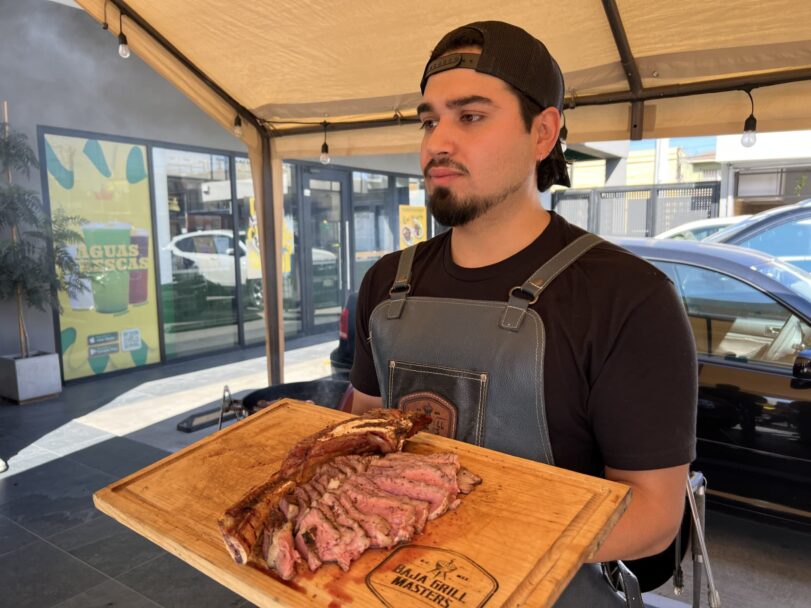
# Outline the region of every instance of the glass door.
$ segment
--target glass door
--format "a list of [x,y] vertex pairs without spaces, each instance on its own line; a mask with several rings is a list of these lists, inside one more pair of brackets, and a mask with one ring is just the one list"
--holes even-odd
[[302,172],[303,251],[305,264],[305,277],[302,298],[305,311],[305,333],[315,333],[337,328],[342,307],[345,300],[349,275],[346,261],[349,255],[348,215],[349,175],[342,172],[306,167]]

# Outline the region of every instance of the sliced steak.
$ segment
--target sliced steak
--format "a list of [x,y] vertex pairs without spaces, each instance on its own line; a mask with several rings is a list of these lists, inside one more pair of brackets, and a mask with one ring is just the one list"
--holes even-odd
[[308,498],[307,504],[312,505],[316,503],[319,499],[321,495],[318,490],[313,487],[309,482],[300,486],[301,490],[305,493]]
[[283,477],[299,481],[311,478],[313,470],[337,456],[395,452],[401,450],[405,439],[428,426],[431,420],[430,416],[419,412],[405,413],[395,409],[374,409],[356,417],[328,426],[320,432],[303,439],[290,450],[282,463],[280,472]]
[[370,464],[368,471],[396,475],[414,481],[425,483],[445,489],[448,493],[457,494],[460,490],[457,479],[457,473],[453,465],[440,463],[436,464],[431,464],[420,461],[410,462],[400,460],[390,461],[386,457],[377,459]]
[[335,497],[340,504],[346,511],[348,515],[357,521],[363,528],[369,538],[371,543],[370,547],[381,548],[390,548],[397,542],[389,524],[383,517],[376,513],[365,513],[358,510],[346,491],[342,493],[336,494],[331,493],[327,496]]
[[394,495],[407,497],[413,499],[428,502],[430,506],[427,516],[427,520],[432,520],[446,512],[451,501],[456,498],[456,492],[452,494],[444,488],[419,481],[415,481],[396,474],[397,470],[387,474],[382,472],[366,473],[369,479],[380,488]]
[[[311,531],[299,527],[294,539],[295,547],[300,555],[306,559],[308,566],[311,571],[317,570],[322,564],[317,552],[315,538]],[[308,509],[304,514],[305,516],[312,509]]]
[[395,543],[411,539],[417,530],[418,517],[416,508],[409,499],[394,496],[381,490],[371,482],[366,479],[364,484],[357,479],[351,478],[338,490],[340,496],[346,496],[357,510],[365,514],[380,516],[386,521],[394,538]]
[[319,505],[311,508],[301,521],[300,528],[313,538],[315,551],[322,562],[334,561],[344,570],[348,570],[350,563],[359,557],[369,546],[369,538],[359,526],[355,527],[342,526],[333,519],[332,514]]
[[339,467],[342,465],[349,468],[350,472],[364,472],[368,467],[370,462],[378,458],[377,457],[371,456],[347,455],[336,457],[331,463]]
[[470,471],[462,467],[457,474],[457,480],[461,494],[468,494],[478,485],[482,482],[481,478]]
[[456,454],[424,454],[400,453],[404,440],[423,428],[430,420],[421,414],[404,414],[396,410],[377,410],[331,426],[299,442],[286,456],[279,471],[267,483],[253,489],[226,512],[220,523],[227,549],[238,563],[250,562],[260,567],[269,567],[286,580],[293,578],[301,563],[314,571],[326,562],[334,562],[345,570],[369,548],[390,548],[399,542],[408,541],[424,529],[426,522],[460,505],[460,493],[469,493],[482,479],[463,468]]
[[289,580],[293,578],[296,572],[296,564],[302,561],[301,557],[295,548],[293,536],[293,526],[291,521],[283,521],[276,528],[265,528],[262,552],[264,559],[268,566],[276,571],[282,579]]

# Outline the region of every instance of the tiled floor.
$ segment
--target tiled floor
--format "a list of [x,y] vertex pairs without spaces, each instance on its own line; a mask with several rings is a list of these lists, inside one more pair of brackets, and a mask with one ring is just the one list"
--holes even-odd
[[[219,407],[223,384],[229,384],[236,397],[267,385],[264,350],[255,348],[68,386],[57,399],[22,406],[0,403],[0,457],[8,462],[10,469],[0,475],[0,606],[19,608],[50,608],[243,607],[251,604],[94,508],[91,496],[95,491],[215,431],[216,426],[188,434],[176,431],[177,422],[192,413]],[[300,381],[329,375],[328,355],[336,343],[331,341],[289,351],[286,356],[286,381]]]
[[0,590],[0,605],[37,608],[72,606],[87,608],[107,606],[249,606],[240,598],[95,509],[91,498],[94,491],[164,456],[168,453],[122,437],[114,437],[10,476],[6,473],[0,483]]

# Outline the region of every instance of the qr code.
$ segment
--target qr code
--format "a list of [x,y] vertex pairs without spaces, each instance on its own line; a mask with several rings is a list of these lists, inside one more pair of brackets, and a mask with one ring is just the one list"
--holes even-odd
[[140,329],[134,329],[121,330],[121,349],[124,351],[134,351],[140,349],[142,345]]

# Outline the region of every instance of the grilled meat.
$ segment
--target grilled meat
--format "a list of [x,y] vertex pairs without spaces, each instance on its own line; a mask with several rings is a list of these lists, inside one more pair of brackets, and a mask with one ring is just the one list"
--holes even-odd
[[395,409],[374,409],[356,417],[329,426],[322,431],[304,439],[292,448],[283,462],[280,470],[281,476],[301,482],[310,479],[314,469],[337,456],[398,452],[406,439],[429,425],[431,420],[430,416],[419,412],[405,413]]
[[326,562],[335,562],[345,571],[368,548],[390,548],[397,543],[410,540],[424,528],[426,522],[460,505],[459,495],[469,493],[482,480],[461,467],[456,454],[420,455],[400,452],[405,439],[428,425],[430,418],[420,414],[404,414],[396,410],[374,410],[362,416],[333,425],[297,444],[284,459],[281,470],[267,483],[255,488],[227,511],[219,523],[226,545],[237,563],[256,561],[274,571],[285,580],[294,577],[299,563],[306,563],[312,572]]

